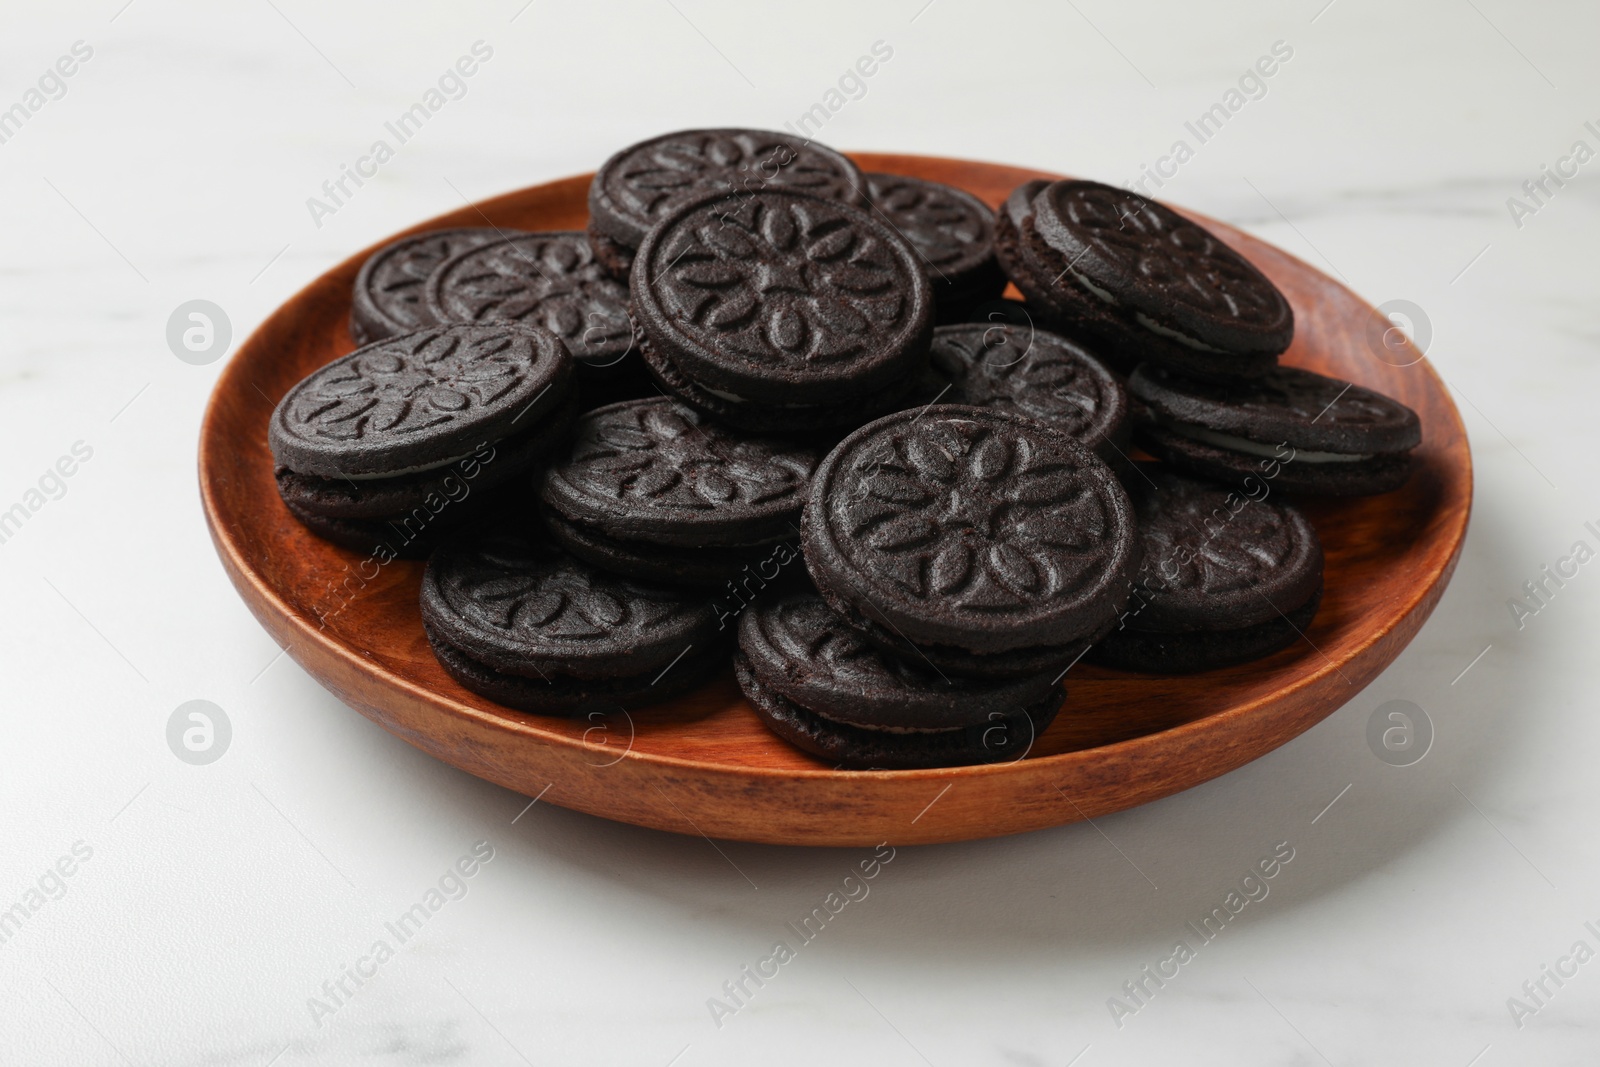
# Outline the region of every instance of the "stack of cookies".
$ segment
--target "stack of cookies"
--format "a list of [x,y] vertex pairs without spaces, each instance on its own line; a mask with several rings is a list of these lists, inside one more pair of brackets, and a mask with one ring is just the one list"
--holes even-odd
[[[268,434],[287,511],[319,536],[381,559],[428,556],[420,602],[425,633],[442,667],[466,689],[526,713],[587,715],[660,703],[731,667],[752,708],[778,737],[834,766],[912,768],[1022,759],[1068,701],[1062,679],[1080,659],[1139,673],[1203,672],[1268,656],[1300,641],[1322,598],[1323,554],[1310,522],[1277,495],[1384,493],[1405,483],[1421,433],[1415,413],[1378,393],[1278,363],[1295,331],[1290,305],[1262,273],[1206,229],[1144,196],[1088,181],[1027,182],[996,212],[966,192],[909,176],[862,172],[840,153],[786,134],[720,128],[667,134],[617,152],[593,178],[587,231],[443,230],[410,235],[374,253],[356,277],[349,330],[360,348],[309,375],[278,404]],[[1026,303],[999,299],[1009,280]]]

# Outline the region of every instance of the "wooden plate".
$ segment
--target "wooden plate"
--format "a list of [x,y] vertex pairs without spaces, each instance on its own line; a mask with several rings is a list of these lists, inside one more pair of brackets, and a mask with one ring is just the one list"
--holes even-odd
[[[1458,559],[1471,506],[1471,461],[1464,428],[1441,380],[1395,332],[1386,351],[1376,342],[1389,323],[1348,290],[1306,264],[1223,223],[1201,218],[1271,277],[1293,304],[1298,332],[1285,361],[1353,380],[1398,398],[1418,411],[1425,432],[1418,470],[1404,490],[1381,497],[1311,504],[1307,509],[1326,550],[1326,596],[1305,641],[1256,664],[1181,678],[1139,676],[1079,665],[1068,675],[1069,705],[1023,760],[1005,765],[920,771],[838,772],[767,734],[743,700],[730,672],[691,696],[613,721],[573,721],[515,713],[466,692],[437,666],[423,635],[416,603],[422,564],[401,561],[382,566],[316,539],[288,515],[275,490],[265,428],[276,401],[305,374],[353,348],[346,330],[352,282],[369,248],[320,277],[272,314],[236,353],[211,397],[201,436],[199,472],[206,519],[225,569],[259,621],[295,660],[342,700],[411,744],[472,774],[551,803],[634,824],[728,839],[832,846],[953,841],[1020,832],[1113,812],[1172,794],[1228,772],[1284,744],[1351,699],[1402,651],[1437,603]],[[584,227],[588,175],[524,189],[432,220],[408,231],[481,224],[538,231]],[[999,165],[924,157],[858,154],[863,170],[900,172],[961,186],[994,205],[1022,181],[1054,175]]]

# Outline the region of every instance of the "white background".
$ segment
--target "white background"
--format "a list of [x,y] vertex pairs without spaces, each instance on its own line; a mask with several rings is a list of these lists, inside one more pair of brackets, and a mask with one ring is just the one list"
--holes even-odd
[[[0,510],[18,500],[80,439],[94,455],[0,550],[1,909],[81,840],[94,854],[0,951],[0,1061],[9,1064],[920,1064],[1559,1064],[1591,1062],[1600,1040],[1600,960],[1589,962],[1518,1028],[1506,1002],[1600,920],[1596,629],[1600,564],[1588,566],[1519,631],[1506,602],[1600,518],[1595,469],[1597,161],[1518,228],[1505,202],[1600,120],[1594,5],[1476,0],[1002,4],[955,0],[758,5],[669,0],[614,4],[316,4],[304,0],[6,5],[0,37],[0,107],[11,105],[77,40],[94,55],[0,152]],[[617,146],[693,124],[779,127],[808,109],[879,39],[894,55],[821,133],[835,146],[986,158],[1126,182],[1281,39],[1294,55],[1162,194],[1231,221],[1340,276],[1374,303],[1404,298],[1426,309],[1433,358],[1464,411],[1477,465],[1476,508],[1461,567],[1434,618],[1389,672],[1311,732],[1246,769],[1167,801],[1088,824],[968,845],[900,849],[870,889],[719,1029],[706,1002],[833,889],[865,852],[719,845],[599,821],[526,799],[435,763],[337,703],[270,642],[235,596],[214,556],[199,512],[194,453],[203,404],[220,367],[182,364],[165,345],[165,320],[180,302],[204,297],[227,309],[238,341],[277,304],[355,248],[472,199],[592,168]],[[494,57],[397,157],[319,229],[305,203],[480,38]],[[1119,1028],[1106,1003],[1282,840],[1296,856],[1226,931]],[[479,839],[495,858],[345,1005],[314,1025],[308,1002]],[[1368,751],[1367,717],[1391,698],[1423,707],[1438,735],[1424,761],[1395,769]],[[164,740],[168,715],[189,699],[216,701],[233,721],[232,747],[205,768],[179,762]]]

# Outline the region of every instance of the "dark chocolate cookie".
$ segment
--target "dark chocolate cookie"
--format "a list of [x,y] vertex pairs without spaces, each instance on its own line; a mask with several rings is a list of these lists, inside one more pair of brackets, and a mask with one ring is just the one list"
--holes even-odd
[[1010,762],[1024,758],[1058,713],[1067,694],[1057,686],[1035,704],[1003,712],[993,712],[981,723],[951,728],[927,730],[865,728],[820,715],[781,695],[757,673],[742,651],[734,656],[735,675],[745,696],[769,730],[792,745],[830,763],[857,768],[910,769]]
[[[1023,183],[1011,192],[1003,203],[998,214],[1014,232],[1020,232],[1024,222],[1032,213],[1032,201],[1041,192],[1052,183],[1042,179],[1035,179]],[[1017,251],[1025,253],[1025,248]]]
[[956,321],[975,303],[997,298],[1007,283],[994,256],[994,212],[978,198],[960,189],[930,181],[893,174],[870,173],[866,176],[871,204],[919,253],[934,290],[939,320]]
[[1132,192],[1093,182],[1060,180],[1040,188],[1032,183],[1015,193],[1002,211],[997,233],[997,256],[1017,287],[1066,333],[1097,339],[1107,358],[1127,369],[1141,361],[1158,363],[1197,377],[1226,381],[1258,376],[1270,369],[1293,338],[1293,315],[1287,300],[1259,270],[1210,232],[1159,203]]
[[380,520],[355,519],[326,515],[305,509],[295,498],[284,497],[285,506],[293,517],[319,538],[367,555],[380,564],[396,559],[425,559],[444,537],[484,513],[476,500],[459,505],[449,497],[436,497],[404,513]]
[[691,652],[655,680],[646,677],[576,678],[551,673],[548,680],[493,670],[447,643],[426,623],[424,629],[438,663],[463,687],[506,707],[541,714],[577,716],[612,712],[666,702],[698,688],[728,664],[724,647],[707,653]]
[[[686,562],[702,561],[694,576],[718,585],[770,550],[776,542],[795,539],[811,475],[821,457],[815,449],[772,438],[746,436],[712,423],[696,411],[664,396],[603,406],[582,416],[572,448],[544,472],[539,487],[553,534],[573,552],[597,565],[663,581],[684,580]],[[653,549],[680,550],[662,553],[660,570],[647,570]]]
[[926,404],[928,399],[918,399],[932,381],[926,373],[897,380],[884,389],[855,395],[841,403],[825,405],[755,405],[734,395],[713,391],[688,378],[677,366],[658,356],[648,338],[639,338],[640,352],[653,378],[657,393],[677,398],[722,423],[749,433],[766,433],[831,442],[851,430],[884,413],[919,403]]
[[784,133],[739,129],[705,129],[669,133],[625,148],[608,159],[596,174],[589,189],[589,231],[601,262],[620,280],[626,280],[633,255],[649,230],[684,203],[711,193],[733,190],[745,193],[771,188],[791,189],[842,202],[865,205],[865,181],[858,168],[844,156],[817,143]]
[[1138,520],[1143,556],[1130,599],[1117,628],[1089,654],[1092,661],[1129,669],[1176,673],[1220,667],[1263,656],[1295,642],[1315,611],[1322,590],[1323,554],[1315,530],[1297,509],[1268,499],[1269,488],[1253,496],[1185,476],[1159,464],[1143,463],[1126,483]]
[[378,520],[404,514],[435,497],[455,499],[492,490],[517,478],[568,440],[579,411],[576,398],[572,397],[522,431],[492,443],[485,440],[469,455],[447,465],[392,477],[357,480],[300,473],[281,466],[274,472],[281,496],[292,506],[331,518]]
[[524,234],[472,248],[448,260],[433,273],[426,287],[426,303],[437,322],[481,323],[497,321],[514,321],[546,328],[561,338],[575,359],[583,385],[600,384],[631,369],[642,374],[642,365],[624,367],[637,361],[627,307],[628,287],[607,275],[595,259],[586,235],[579,230]]
[[632,314],[645,342],[644,353],[663,386],[704,409],[708,397],[721,402],[713,415],[749,428],[786,426],[799,409],[817,431],[870,415],[860,409],[865,397],[892,403],[906,396],[926,362],[933,310],[931,287],[910,244],[864,209],[785,190],[715,194],[681,205],[648,234],[633,265]]
[[936,328],[929,356],[938,402],[994,408],[1036,418],[1058,428],[1114,468],[1126,462],[1130,433],[1127,395],[1120,381],[1086,349],[1055,334],[1036,329],[1003,324],[970,323]]
[[826,457],[814,477],[801,529],[807,566],[822,595],[849,623],[894,654],[924,657],[944,670],[966,673],[1037,672],[1070,664],[1086,641],[1098,639],[1115,621],[1140,554],[1131,505],[1109,468],[1062,432],[1035,420],[989,409],[937,405],[887,416],[855,432]]
[[785,580],[804,569],[787,566],[799,556],[798,542],[793,537],[759,544],[712,549],[650,543],[609,537],[596,527],[570,521],[551,507],[541,508],[539,517],[552,538],[580,559],[611,573],[649,583],[707,589],[725,587],[730,597],[741,581],[762,570],[772,571],[768,579],[757,584],[757,592],[778,577],[778,571],[788,569]]
[[1163,673],[1188,673],[1237,664],[1260,658],[1300,640],[1316,612],[1322,594],[1323,554],[1313,528],[1295,508],[1197,481],[1155,464],[1140,464],[1144,477],[1128,480],[1138,517],[1145,555],[1132,597],[1118,627],[1088,654],[1092,662],[1124,669]]
[[472,453],[481,442],[498,440],[535,424],[565,401],[571,384],[572,362],[563,343],[547,331],[499,323],[437,327],[366,346],[313,372],[291,389],[279,403],[270,421],[269,439],[277,464],[301,473],[350,478],[391,477],[447,464]]
[[364,262],[353,287],[350,334],[358,345],[365,345],[436,324],[425,299],[425,287],[431,273],[449,258],[467,249],[503,239],[516,231],[504,231],[486,227],[429,231],[398,240],[378,250]]
[[1196,673],[1261,659],[1302,640],[1320,605],[1323,588],[1319,585],[1312,597],[1303,604],[1283,614],[1251,626],[1211,631],[1166,632],[1131,628],[1115,632],[1096,646],[1086,658],[1097,665],[1138,672],[1170,674]]
[[541,494],[545,502],[572,520],[598,526],[615,536],[681,546],[733,546],[794,534],[811,476],[820,458],[816,450],[780,440],[741,435],[712,423],[697,412],[665,397],[615,403],[584,414],[571,450],[544,472]]
[[863,640],[813,591],[800,591],[753,606],[740,620],[740,648],[769,689],[825,718],[857,727],[887,731],[955,729],[989,723],[991,715],[1011,713],[1063,694],[1050,673],[997,682],[945,678],[918,661],[890,655]]
[[1141,366],[1129,380],[1129,390],[1141,403],[1137,441],[1158,457],[1193,473],[1246,487],[1263,481],[1282,491],[1329,495],[1364,495],[1390,491],[1405,484],[1413,465],[1412,451],[1421,443],[1421,424],[1415,412],[1397,401],[1354,384],[1298,368],[1280,366],[1255,382],[1224,387],[1188,379],[1153,366]]
[[548,332],[511,324],[437,327],[366,346],[310,374],[283,397],[268,424],[278,490],[292,513],[320,536],[358,550],[394,543],[396,530],[409,555],[421,550],[442,531],[475,515],[490,494],[526,473],[564,439],[576,415],[572,361],[561,342]]
[[1091,182],[1054,182],[1034,200],[1034,231],[1047,247],[1067,259],[1073,275],[1089,279],[1089,287],[1112,291],[1116,300],[1158,325],[1228,352],[1273,355],[1288,347],[1293,335],[1293,314],[1285,298],[1259,270],[1208,231],[1165,206],[1130,191]]
[[511,528],[465,530],[439,547],[430,558],[422,580],[420,604],[425,630],[442,664],[464,687],[524,711],[575,713],[656,703],[687,690],[727,661],[715,611],[706,598],[636,583],[594,569],[557,548]]

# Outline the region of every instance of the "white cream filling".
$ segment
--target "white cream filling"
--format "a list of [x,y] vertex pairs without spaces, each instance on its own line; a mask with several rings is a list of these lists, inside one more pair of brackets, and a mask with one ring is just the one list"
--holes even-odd
[[1232,435],[1221,433],[1190,424],[1172,421],[1162,420],[1166,427],[1181,436],[1229,450],[1266,458],[1278,459],[1284,462],[1325,463],[1357,462],[1373,458],[1373,454],[1348,454],[1292,449],[1290,456],[1284,456],[1280,450],[1288,445],[1269,445]]
[[[1226,350],[1212,346],[1164,325],[1158,323],[1142,312],[1134,312],[1134,320],[1143,328],[1195,350],[1219,354],[1227,354]],[[1119,303],[1111,292],[1098,286],[1080,272],[1069,268],[1070,273],[1083,288],[1107,304],[1115,306]]]
[[1159,335],[1175,341],[1191,349],[1210,353],[1227,354],[1226,350],[1210,345],[1156,322],[1142,312],[1135,312],[1135,321],[1144,328]]
[[1117,304],[1115,297],[1108,291],[1099,287],[1078,271],[1069,268],[1070,273],[1083,288],[1106,303],[1113,305]]

